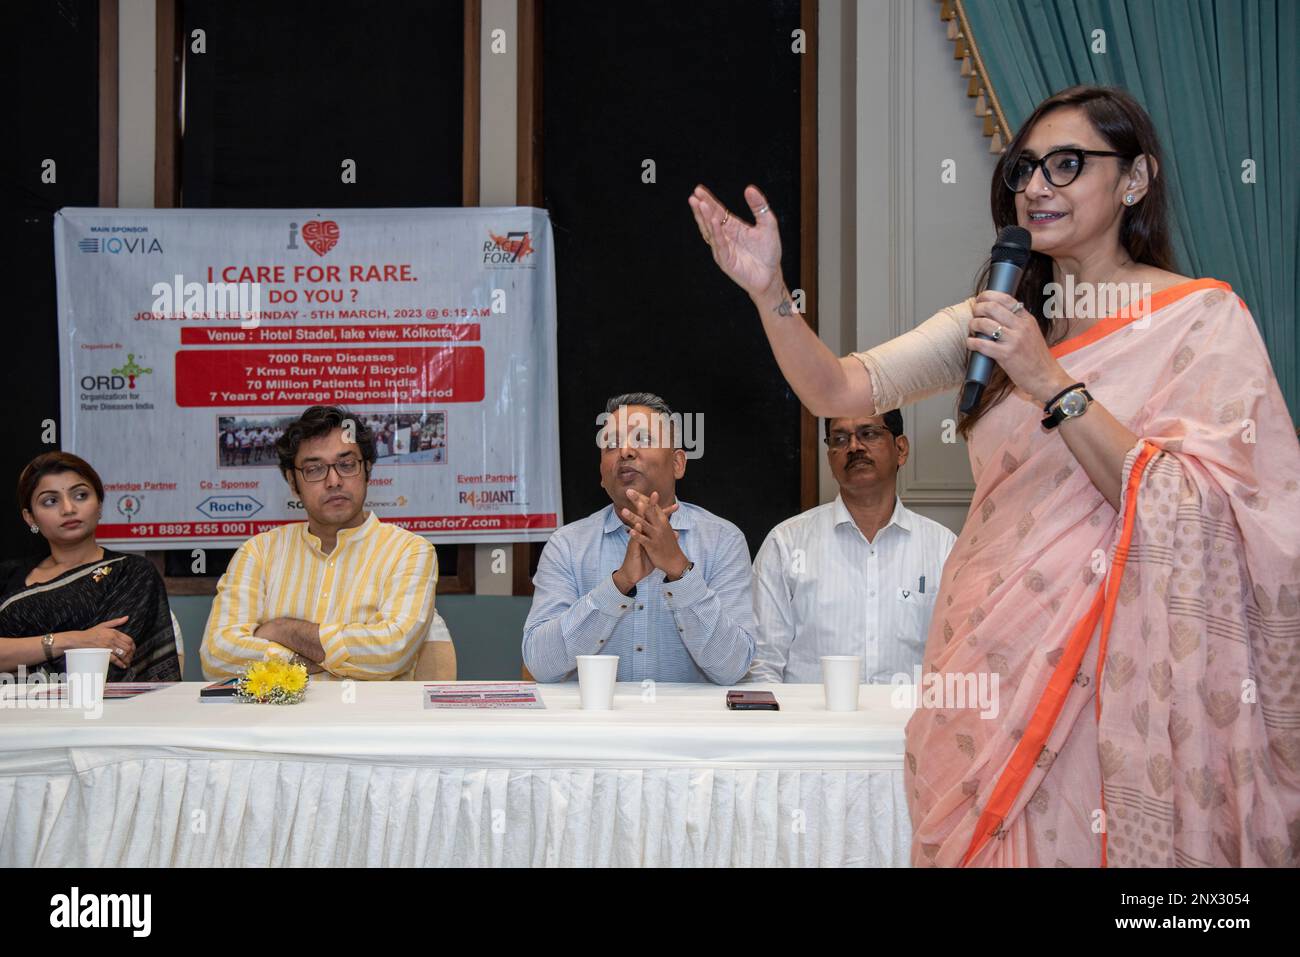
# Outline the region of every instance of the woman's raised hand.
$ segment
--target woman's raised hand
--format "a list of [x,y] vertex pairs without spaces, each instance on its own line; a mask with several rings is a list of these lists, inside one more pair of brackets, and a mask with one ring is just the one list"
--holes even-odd
[[752,185],[746,188],[744,195],[755,223],[751,224],[731,214],[708,189],[701,185],[696,187],[688,201],[703,239],[711,248],[714,261],[724,273],[754,298],[783,283],[781,272],[781,246],[777,220],[762,193]]

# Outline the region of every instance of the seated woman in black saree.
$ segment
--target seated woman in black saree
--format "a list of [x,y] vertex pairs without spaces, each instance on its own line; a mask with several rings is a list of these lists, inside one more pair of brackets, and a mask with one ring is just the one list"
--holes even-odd
[[25,467],[18,482],[18,503],[22,517],[32,533],[44,536],[51,554],[0,563],[0,673],[41,670],[55,674],[64,672],[64,652],[81,648],[108,648],[111,655],[107,681],[178,681],[181,677],[169,606],[162,581],[153,565],[141,556],[115,552],[98,546],[95,534],[102,510],[104,490],[97,472],[84,460],[70,453],[52,452],[40,455]]

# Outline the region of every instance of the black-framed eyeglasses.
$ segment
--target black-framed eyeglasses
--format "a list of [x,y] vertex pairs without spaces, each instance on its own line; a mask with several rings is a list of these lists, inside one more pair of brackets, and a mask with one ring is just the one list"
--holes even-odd
[[1015,193],[1023,192],[1028,186],[1036,168],[1041,168],[1047,183],[1058,188],[1066,186],[1075,180],[1083,169],[1087,156],[1122,156],[1123,154],[1113,151],[1088,150],[1077,148],[1058,148],[1050,151],[1038,160],[1021,155],[1004,168],[1004,183]]
[[315,462],[303,467],[295,467],[295,470],[301,473],[305,481],[313,483],[324,481],[330,469],[334,469],[340,477],[351,477],[356,475],[360,472],[362,464],[358,458],[348,457],[333,463],[325,463]]
[[863,426],[851,433],[840,431],[833,431],[824,441],[830,449],[839,451],[848,447],[852,438],[856,436],[860,444],[865,447],[872,443],[881,441],[892,434],[888,429],[872,426]]

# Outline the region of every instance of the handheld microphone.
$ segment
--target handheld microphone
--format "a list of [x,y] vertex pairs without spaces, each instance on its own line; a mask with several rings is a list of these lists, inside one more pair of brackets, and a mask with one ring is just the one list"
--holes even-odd
[[[1022,278],[1024,269],[1030,259],[1032,239],[1029,232],[1020,226],[1010,225],[1001,230],[991,252],[991,261],[987,289],[1014,296]],[[966,378],[958,410],[967,415],[976,407],[991,376],[995,363],[992,358],[973,350],[969,354]],[[975,337],[992,340],[992,336],[977,331]]]

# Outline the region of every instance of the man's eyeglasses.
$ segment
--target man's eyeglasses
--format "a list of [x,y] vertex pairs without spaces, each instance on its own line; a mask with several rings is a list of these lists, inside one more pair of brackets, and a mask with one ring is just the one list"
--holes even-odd
[[1075,148],[1063,148],[1050,151],[1038,160],[1021,155],[1004,168],[1004,183],[1015,193],[1023,192],[1028,186],[1036,168],[1041,168],[1047,182],[1054,187],[1064,187],[1073,182],[1082,170],[1087,156],[1119,156],[1124,155],[1113,151],[1088,150]]
[[848,447],[854,435],[862,446],[881,441],[893,434],[887,429],[871,426],[864,426],[851,433],[840,431],[833,431],[824,441],[830,449],[838,451]]
[[340,477],[351,477],[357,475],[361,470],[362,462],[354,457],[348,457],[333,463],[326,463],[314,462],[304,467],[295,467],[302,475],[305,481],[312,483],[324,481],[332,467]]

